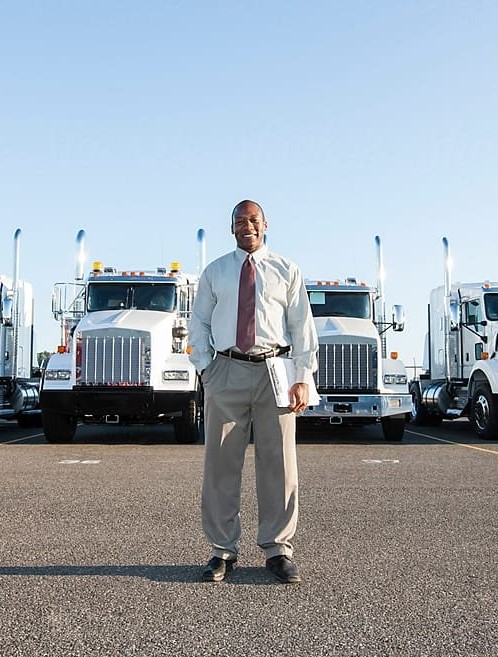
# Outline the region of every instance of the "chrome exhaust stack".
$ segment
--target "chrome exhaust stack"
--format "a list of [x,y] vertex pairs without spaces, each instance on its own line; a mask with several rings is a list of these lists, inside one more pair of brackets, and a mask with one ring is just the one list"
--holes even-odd
[[200,228],[197,233],[197,239],[199,246],[199,275],[202,273],[206,265],[206,259],[205,236],[205,232],[203,228]]

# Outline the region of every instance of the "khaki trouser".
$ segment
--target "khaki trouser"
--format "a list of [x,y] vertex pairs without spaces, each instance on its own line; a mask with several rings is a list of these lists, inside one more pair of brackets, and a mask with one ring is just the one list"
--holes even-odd
[[217,356],[203,373],[205,400],[205,454],[202,499],[202,520],[205,533],[212,546],[214,557],[231,558],[238,554],[241,531],[240,516],[240,492],[245,453],[250,439],[252,422],[255,456],[256,483],[259,518],[257,543],[265,552],[267,558],[281,554],[291,556],[293,551],[291,541],[296,529],[298,510],[298,486],[295,435],[295,414],[288,409],[276,406],[266,363],[253,363]]

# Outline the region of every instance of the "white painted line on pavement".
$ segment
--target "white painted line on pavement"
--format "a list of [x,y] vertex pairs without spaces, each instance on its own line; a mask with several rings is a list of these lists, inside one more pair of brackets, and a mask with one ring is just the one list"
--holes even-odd
[[102,462],[99,460],[89,460],[69,459],[65,459],[67,460],[62,460],[57,463],[61,464],[65,464],[69,465],[76,464],[98,464]]
[[39,432],[41,433],[34,434],[16,439],[8,441],[4,441],[0,443],[0,446],[4,446],[4,445],[16,443],[21,442],[25,440],[29,440],[30,439],[39,437],[44,436],[43,432]]
[[406,432],[436,441],[465,448],[471,449],[488,453],[498,456],[498,451],[472,445],[465,444],[445,439],[414,431],[410,429]]
[[367,464],[374,464],[393,463],[400,463],[400,460],[396,459],[364,459],[361,461]]

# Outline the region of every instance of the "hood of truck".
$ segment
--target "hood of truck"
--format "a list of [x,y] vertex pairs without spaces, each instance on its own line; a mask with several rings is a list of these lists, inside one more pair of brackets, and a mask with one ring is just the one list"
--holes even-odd
[[319,341],[323,343],[348,342],[379,341],[379,336],[377,329],[371,320],[345,317],[318,317],[314,319]]
[[82,318],[77,327],[77,331],[88,331],[110,329],[123,329],[144,331],[148,331],[154,333],[156,328],[163,330],[167,327],[171,326],[174,317],[173,314],[156,311],[132,310],[112,310],[89,313]]

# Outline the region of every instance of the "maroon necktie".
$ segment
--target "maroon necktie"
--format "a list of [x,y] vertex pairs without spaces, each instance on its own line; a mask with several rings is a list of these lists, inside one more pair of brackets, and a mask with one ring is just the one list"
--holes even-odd
[[256,271],[250,255],[248,255],[242,266],[240,276],[238,302],[237,328],[236,345],[242,352],[247,352],[255,343],[255,291]]

